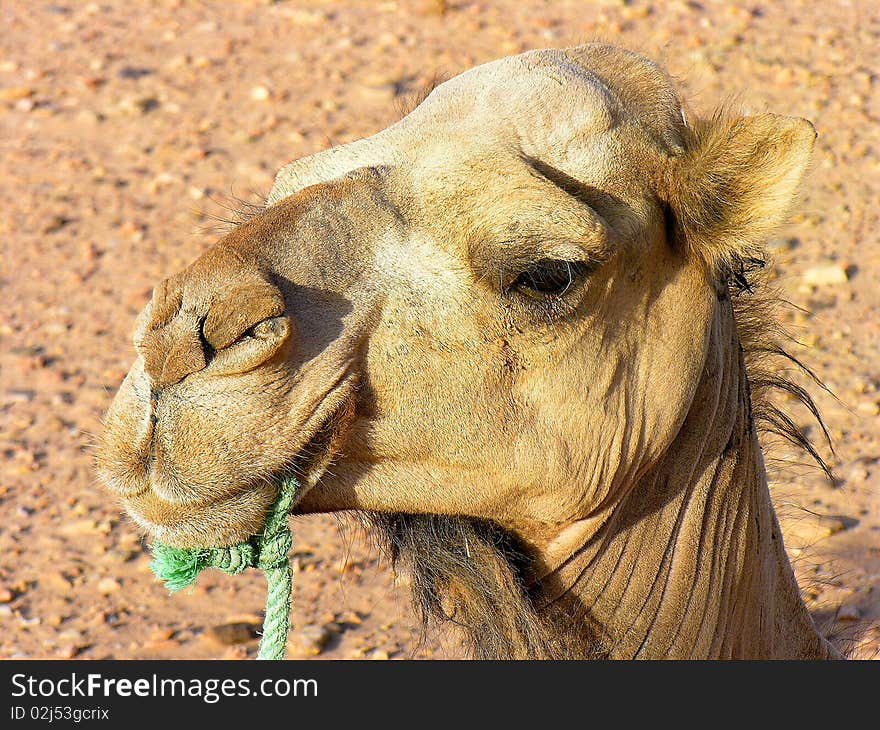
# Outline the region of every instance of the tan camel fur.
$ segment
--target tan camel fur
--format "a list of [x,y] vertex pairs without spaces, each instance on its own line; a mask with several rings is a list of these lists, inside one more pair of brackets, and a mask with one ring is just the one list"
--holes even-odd
[[136,360],[109,410],[96,461],[101,479],[145,532],[171,545],[224,545],[257,532],[281,474],[296,473],[302,482],[296,513],[358,511],[388,539],[395,557],[412,572],[417,602],[425,614],[454,618],[480,657],[744,658],[829,657],[837,653],[812,625],[786,555],[767,484],[757,424],[758,390],[769,383],[751,363],[777,348],[747,283],[751,263],[763,259],[763,241],[784,219],[808,162],[816,132],[806,120],[767,114],[689,119],[666,73],[639,54],[595,43],[570,49],[533,51],[476,67],[438,86],[411,114],[374,136],[292,162],[279,172],[265,209],[237,227],[186,269],[159,285],[136,326]]

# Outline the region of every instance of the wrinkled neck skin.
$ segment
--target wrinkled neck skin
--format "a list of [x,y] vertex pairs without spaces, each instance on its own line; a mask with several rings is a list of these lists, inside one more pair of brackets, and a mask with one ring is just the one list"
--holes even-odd
[[729,300],[717,306],[711,332],[706,364],[689,415],[664,458],[603,513],[610,516],[597,530],[588,520],[571,526],[555,540],[552,552],[557,558],[545,566],[541,584],[545,599],[557,604],[553,613],[578,611],[589,623],[602,654],[612,658],[783,658],[800,659],[839,658],[838,653],[816,630],[804,604],[785,550],[768,489],[763,460],[753,423],[745,368]]

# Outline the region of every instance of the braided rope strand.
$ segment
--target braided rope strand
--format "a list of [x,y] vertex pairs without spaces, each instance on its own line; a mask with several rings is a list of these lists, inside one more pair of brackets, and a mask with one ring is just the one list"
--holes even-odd
[[281,481],[278,496],[269,509],[261,532],[247,541],[226,547],[204,548],[175,548],[156,542],[151,547],[154,557],[150,567],[157,577],[164,581],[169,591],[174,592],[193,584],[201,570],[212,567],[234,576],[250,567],[260,569],[265,573],[267,582],[267,597],[262,636],[257,658],[261,660],[279,660],[284,658],[290,626],[290,613],[292,594],[292,573],[288,557],[292,544],[292,535],[288,525],[288,518],[298,484],[294,478],[290,477]]
[[258,538],[258,553],[256,565],[265,572],[267,583],[267,597],[262,636],[257,658],[263,660],[278,660],[284,658],[290,625],[290,612],[292,596],[292,575],[288,555],[292,547],[292,534],[288,525],[288,518],[297,484],[292,478],[282,482],[278,497],[270,509],[262,532]]
[[265,570],[267,585],[267,600],[262,632],[257,658],[259,660],[280,660],[285,658],[287,641],[290,628],[290,614],[292,583],[292,576],[289,564]]

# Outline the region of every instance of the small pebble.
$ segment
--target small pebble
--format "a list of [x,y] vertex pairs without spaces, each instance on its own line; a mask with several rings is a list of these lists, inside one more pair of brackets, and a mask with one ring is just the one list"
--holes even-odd
[[13,101],[29,97],[34,94],[34,90],[29,87],[7,87],[3,88],[0,88],[0,101]]
[[104,578],[98,582],[96,587],[99,593],[106,595],[119,591],[122,587],[120,583],[114,579],[110,578]]
[[449,8],[448,0],[422,0],[417,7],[417,12],[422,15],[432,15],[443,16],[448,12]]
[[154,73],[151,69],[128,66],[123,66],[117,73],[118,78],[123,79],[132,79],[136,80]]
[[55,653],[54,656],[61,659],[73,659],[79,654],[82,648],[74,645],[66,645],[58,648]]
[[849,277],[846,270],[842,267],[838,265],[830,265],[809,268],[804,272],[803,279],[803,283],[807,285],[816,287],[843,284],[847,283]]
[[174,629],[165,628],[161,628],[151,632],[148,636],[148,641],[153,642],[159,642],[171,639],[174,633]]
[[180,647],[180,643],[172,639],[168,639],[160,641],[146,641],[143,645],[143,649],[147,651],[154,652],[174,651]]
[[205,633],[205,636],[223,645],[233,645],[245,643],[253,641],[258,638],[258,631],[261,625],[252,623],[240,622],[231,622],[210,627]]
[[300,647],[306,655],[317,655],[321,653],[327,645],[330,640],[332,635],[326,626],[310,625],[306,625],[300,631],[298,637]]
[[265,101],[269,99],[271,95],[270,91],[267,87],[263,86],[257,86],[252,88],[250,94],[251,99],[258,101]]
[[156,109],[160,106],[160,102],[154,97],[131,97],[122,100],[119,104],[118,109],[124,113],[135,115],[140,114],[146,114]]

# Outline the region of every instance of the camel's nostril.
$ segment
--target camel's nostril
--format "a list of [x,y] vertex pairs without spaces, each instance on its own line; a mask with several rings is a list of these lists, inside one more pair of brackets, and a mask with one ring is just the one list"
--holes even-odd
[[205,367],[208,361],[197,328],[197,320],[193,313],[181,313],[162,329],[145,333],[140,348],[144,361],[144,368],[153,389],[160,390],[178,382],[188,375]]
[[214,357],[216,351],[212,344],[207,339],[205,335],[205,323],[208,315],[204,315],[199,319],[198,326],[198,333],[200,341],[204,354],[206,362],[209,364]]
[[167,357],[163,366],[160,385],[167,386],[178,382],[191,373],[203,369],[208,363],[200,343],[195,336],[188,336],[173,347]]
[[150,392],[149,413],[150,427],[154,427],[158,421],[157,409],[158,405],[158,401],[160,394],[160,390],[154,387],[151,387]]

